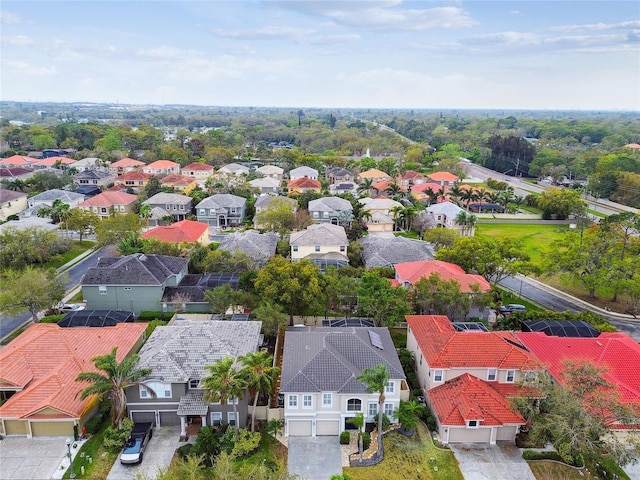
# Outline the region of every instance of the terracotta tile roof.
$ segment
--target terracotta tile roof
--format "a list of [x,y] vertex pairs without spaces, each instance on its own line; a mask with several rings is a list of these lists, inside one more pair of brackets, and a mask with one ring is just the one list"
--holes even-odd
[[203,234],[208,231],[208,224],[189,220],[183,220],[167,226],[162,226],[154,228],[142,234],[142,238],[148,239],[150,238],[154,238],[164,242],[178,243],[187,242],[193,243],[198,241]]
[[452,263],[435,260],[420,261],[401,263],[393,265],[396,271],[396,278],[400,283],[407,282],[414,284],[423,278],[427,278],[433,273],[439,273],[441,280],[450,280],[454,279],[458,281],[462,290],[460,291],[469,293],[473,292],[471,285],[476,284],[480,287],[480,291],[485,292],[489,291],[491,288],[490,284],[480,275],[470,274],[465,273],[461,267]]
[[524,370],[542,370],[542,365],[522,345],[512,332],[457,332],[453,327],[446,316],[438,315],[406,315],[409,327],[417,341],[418,345],[430,368],[488,368]]
[[136,195],[126,193],[117,191],[105,191],[80,203],[77,207],[107,207],[115,205],[128,205],[132,203],[137,199]]
[[380,178],[390,178],[390,175],[378,169],[370,169],[368,170],[360,173],[359,176],[361,178],[373,178],[371,179]]
[[109,168],[115,168],[136,167],[145,165],[145,163],[141,161],[125,157],[109,165]]
[[178,174],[172,174],[164,177],[159,181],[163,184],[184,185],[189,185],[195,182],[193,178],[186,176]]
[[547,369],[553,377],[562,383],[562,374],[565,369],[564,361],[576,362],[587,361],[598,367],[604,367],[608,370],[602,376],[616,387],[620,395],[620,399],[626,402],[640,402],[640,345],[627,335],[620,333],[601,333],[599,337],[593,338],[581,338],[548,336],[541,332],[517,332],[517,337],[541,362],[547,365]]
[[419,179],[425,178],[424,175],[418,172],[412,170],[408,170],[401,175],[398,177],[404,180]]
[[36,162],[35,165],[40,166],[53,166],[57,164],[69,165],[76,163],[76,160],[65,157],[56,156],[54,157],[45,158]]
[[23,418],[35,415],[42,419],[40,412],[47,407],[61,412],[60,416],[47,414],[48,418],[79,417],[90,400],[80,400],[78,393],[89,384],[74,381],[78,374],[83,371],[96,371],[92,358],[109,353],[113,347],[118,346],[117,358],[120,362],[135,346],[144,333],[147,324],[141,323],[124,323],[111,327],[94,328],[88,327],[62,328],[55,324],[36,324],[31,326],[0,351],[0,382],[22,387],[22,391],[16,393],[0,407],[0,418]]
[[152,169],[158,169],[179,168],[180,165],[178,163],[168,160],[158,160],[147,165],[145,168]]
[[441,424],[445,426],[465,426],[468,420],[479,420],[479,426],[521,425],[525,424],[523,417],[511,406],[509,402],[493,388],[490,383],[481,380],[469,374],[464,374],[428,391],[431,405]]
[[137,171],[130,171],[123,174],[116,179],[116,182],[133,181],[146,181],[154,175],[135,170]]
[[206,164],[198,162],[194,162],[182,168],[182,171],[213,171],[214,167],[211,165]]
[[459,177],[449,172],[436,172],[428,174],[427,173],[426,177],[434,181],[455,181],[459,180]]
[[302,177],[291,181],[287,184],[289,188],[314,188],[321,189],[321,181],[311,179],[306,177]]
[[391,184],[395,184],[399,187],[401,191],[405,192],[407,191],[406,187],[396,183],[394,180],[387,180],[385,181],[377,182],[371,185],[371,187],[379,191],[385,191]]
[[39,160],[28,156],[17,155],[13,155],[13,156],[0,160],[0,165],[4,165],[27,166],[35,164]]
[[436,183],[422,183],[424,184],[420,184],[412,186],[411,189],[412,192],[421,193],[425,191],[430,188],[435,192],[440,192],[441,188],[441,185]]

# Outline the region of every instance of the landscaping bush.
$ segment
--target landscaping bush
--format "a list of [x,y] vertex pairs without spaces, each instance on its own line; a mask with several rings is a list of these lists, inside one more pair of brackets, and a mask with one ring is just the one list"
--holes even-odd
[[88,434],[94,435],[97,433],[102,423],[103,417],[102,413],[98,413],[93,416],[86,422],[85,427]]
[[363,449],[366,450],[370,447],[371,441],[371,436],[369,432],[365,432],[362,434],[363,442]]
[[552,460],[561,462],[565,463],[561,456],[555,451],[543,451],[525,450],[522,455],[524,460]]
[[224,434],[224,430],[219,428],[209,427],[204,427],[200,429],[193,447],[188,454],[194,456],[204,455],[207,465],[211,466],[210,460],[216,457],[220,452],[220,443],[221,439]]
[[105,448],[114,451],[121,449],[125,444],[131,433],[134,422],[126,417],[122,422],[122,429],[115,428],[108,426],[104,433],[104,440],[103,444]]
[[[391,423],[390,419],[387,415],[383,413],[382,426],[383,431],[386,431],[389,427]],[[378,423],[378,415],[377,413],[374,417],[374,423],[377,427]]]
[[350,443],[350,432],[348,431],[343,431],[340,435],[340,444],[346,445]]
[[157,319],[155,320],[150,321],[145,331],[145,334],[147,338],[152,334],[156,327],[160,326],[164,326],[168,323],[166,321]]
[[240,429],[236,432],[234,428],[228,428],[220,440],[220,449],[235,458],[243,457],[249,454],[258,448],[261,438],[261,434],[257,432],[251,432],[246,429]]
[[65,314],[59,314],[57,315],[50,315],[43,317],[40,321],[40,323],[57,323],[61,320],[67,315]]
[[188,443],[184,445],[183,445],[176,450],[176,452],[178,455],[180,459],[185,460],[187,456],[189,456],[191,451],[194,446],[193,444]]
[[142,311],[138,316],[138,322],[150,322],[154,320],[160,320],[169,321],[173,316],[175,312],[150,311]]
[[420,417],[422,421],[426,424],[429,431],[437,431],[437,423],[436,419],[428,405],[426,405]]

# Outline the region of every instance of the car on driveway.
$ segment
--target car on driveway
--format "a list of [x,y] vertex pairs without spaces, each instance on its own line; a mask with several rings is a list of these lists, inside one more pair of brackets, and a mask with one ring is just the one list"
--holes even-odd
[[131,434],[124,447],[120,457],[120,464],[136,464],[142,462],[144,451],[146,448],[148,442],[152,437],[152,424],[148,422],[146,423],[138,423],[134,424]]
[[507,304],[509,305],[504,305],[500,307],[500,313],[504,315],[508,315],[514,312],[523,312],[527,310],[525,306],[520,304]]
[[64,313],[80,311],[81,311],[85,309],[85,305],[75,304],[63,304],[58,308],[61,313]]

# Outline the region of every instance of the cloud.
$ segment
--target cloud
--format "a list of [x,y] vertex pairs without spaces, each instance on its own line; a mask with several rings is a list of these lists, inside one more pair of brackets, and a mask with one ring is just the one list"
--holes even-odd
[[279,26],[267,26],[262,28],[241,30],[223,29],[215,29],[211,32],[218,37],[245,40],[289,40],[300,41],[309,35],[317,33],[313,29]]
[[20,16],[11,12],[4,10],[0,10],[0,23],[3,24],[18,24],[23,23],[23,21]]
[[513,10],[509,12],[512,15],[520,15],[521,13],[521,12],[517,10]]
[[14,36],[2,37],[2,45],[8,46],[21,47],[27,47],[35,45],[36,41],[29,37],[22,35],[18,35]]
[[588,30],[595,31],[625,29],[636,29],[640,28],[640,20],[636,20],[632,21],[627,21],[615,23],[607,23],[585,24],[581,25],[579,24],[559,26],[550,27],[549,30],[556,31],[575,31]]
[[28,76],[49,76],[57,74],[57,70],[54,66],[47,67],[39,65],[38,66],[25,62],[8,60],[3,62],[5,67],[13,73]]

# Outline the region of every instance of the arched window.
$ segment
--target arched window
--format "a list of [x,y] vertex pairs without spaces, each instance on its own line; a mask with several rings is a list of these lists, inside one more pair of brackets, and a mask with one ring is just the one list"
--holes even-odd
[[347,400],[347,411],[356,411],[358,412],[362,410],[362,401],[356,398],[352,398]]

